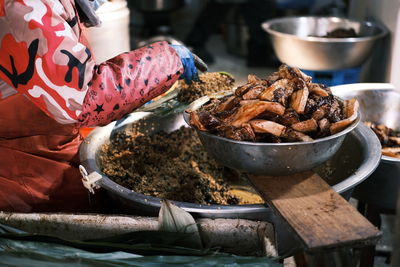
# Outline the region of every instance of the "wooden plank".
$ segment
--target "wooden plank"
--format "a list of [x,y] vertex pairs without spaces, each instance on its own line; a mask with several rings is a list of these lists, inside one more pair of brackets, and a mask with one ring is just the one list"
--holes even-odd
[[313,172],[305,172],[288,176],[257,176],[249,175],[249,180],[260,193],[266,202],[283,217],[298,235],[308,249],[320,249],[347,246],[357,246],[376,243],[381,235],[380,231],[365,218],[349,203],[337,193],[317,174]]

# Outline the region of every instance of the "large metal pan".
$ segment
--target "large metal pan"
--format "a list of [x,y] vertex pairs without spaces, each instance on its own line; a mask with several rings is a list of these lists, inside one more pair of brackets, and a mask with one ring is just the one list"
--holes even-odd
[[[120,131],[124,131],[127,127],[131,127],[134,122],[139,129],[151,134],[161,130],[169,132],[179,129],[182,126],[186,126],[181,113],[173,114],[162,118],[155,116],[148,112],[139,112],[131,114],[122,121],[114,122],[104,127],[99,127],[90,133],[81,146],[80,151],[81,164],[85,167],[88,173],[97,172],[101,174],[103,178],[97,183],[124,203],[127,212],[137,212],[154,215],[158,212],[160,205],[160,199],[155,197],[145,196],[127,189],[115,183],[103,174],[100,169],[99,162],[99,155],[101,146],[109,141],[113,134]],[[337,192],[349,197],[353,187],[360,183],[370,175],[375,169],[379,162],[380,156],[380,143],[373,131],[363,125],[360,125],[345,138],[342,146],[339,150],[329,161],[315,169],[318,173],[330,183]],[[263,205],[224,206],[222,205],[200,205],[191,203],[177,202],[177,205],[201,217],[230,217],[259,218],[258,214],[263,213],[262,217],[271,212],[269,208]]]
[[[178,129],[182,126],[186,126],[181,113],[169,115],[165,117],[157,117],[148,112],[139,112],[131,114],[123,120],[112,123],[104,127],[99,127],[92,131],[82,144],[80,150],[80,157],[81,163],[89,173],[98,172],[103,178],[96,183],[106,191],[112,200],[113,206],[118,207],[118,211],[124,213],[156,216],[159,211],[161,199],[134,192],[115,183],[101,172],[98,159],[101,146],[109,141],[114,133],[125,130],[134,124],[150,134],[162,130],[170,132]],[[365,180],[375,169],[379,162],[380,156],[380,146],[379,141],[372,131],[364,125],[360,125],[346,136],[342,146],[330,160],[314,169],[318,173],[339,193],[345,198],[349,199],[355,186]],[[302,247],[288,229],[287,225],[278,217],[274,213],[271,208],[266,205],[203,205],[181,202],[173,202],[178,206],[190,212],[196,217],[219,218],[238,218],[268,221],[274,223],[278,242],[278,250],[280,255],[291,253]]]

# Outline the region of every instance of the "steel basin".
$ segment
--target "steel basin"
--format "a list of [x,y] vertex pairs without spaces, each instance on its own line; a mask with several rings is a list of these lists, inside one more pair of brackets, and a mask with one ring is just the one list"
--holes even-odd
[[[338,150],[341,146],[345,138],[358,124],[360,120],[360,113],[356,121],[340,132],[333,135],[307,142],[268,143],[240,141],[230,139],[196,129],[198,135],[207,152],[220,163],[225,166],[244,172],[259,175],[272,175],[276,176],[293,174],[312,169],[331,158]],[[188,125],[190,120],[188,113],[184,113],[184,118]],[[195,105],[199,107],[195,102],[190,105]],[[188,109],[193,110],[189,105]]]
[[[148,112],[139,112],[131,114],[122,121],[115,122],[103,127],[98,127],[90,133],[81,146],[79,151],[81,163],[89,173],[96,171],[102,175],[99,185],[114,194],[118,195],[126,200],[130,207],[127,212],[137,211],[153,215],[157,213],[160,206],[160,199],[133,192],[115,183],[101,172],[99,164],[99,157],[101,146],[109,141],[115,133],[126,130],[134,124],[139,125],[138,129],[143,129],[150,134],[154,133],[160,130],[170,132],[178,129],[182,126],[186,126],[181,113],[171,115],[162,118],[154,116]],[[323,164],[315,168],[315,171],[321,175],[338,193],[346,195],[351,190],[358,184],[365,180],[375,169],[379,163],[381,154],[379,141],[371,129],[361,124],[346,136],[341,147],[333,157]],[[269,208],[263,205],[245,205],[237,206],[231,205],[227,206],[223,205],[200,205],[191,203],[179,202],[174,202],[179,206],[202,217],[234,217],[244,215],[245,218],[249,213],[251,218],[256,213],[269,211]],[[145,119],[140,122],[137,122],[141,119]]]
[[[376,41],[386,35],[388,31],[385,27],[374,22],[358,21],[336,17],[310,17],[286,17],[269,20],[262,24],[263,29],[269,33],[275,52],[280,61],[292,66],[307,70],[321,71],[342,69],[358,67],[362,65],[371,53]],[[334,29],[341,28],[349,28],[353,28],[359,36],[354,38],[336,38],[310,37],[310,35],[317,36],[323,36]]]
[[[395,89],[393,85],[387,84],[361,84],[337,86],[331,88],[335,94],[343,98],[357,98],[359,102],[362,115],[361,121],[371,121],[377,123],[381,123],[393,129],[400,130],[400,91]],[[369,176],[371,177],[355,188],[354,197],[365,203],[374,205],[380,208],[395,210],[396,208],[398,190],[400,187],[400,159],[382,155],[381,161],[377,169]]]
[[[109,195],[117,212],[132,214],[137,214],[153,216],[158,216],[161,199],[134,192],[115,183],[102,173],[99,166],[98,157],[101,146],[110,140],[114,133],[125,130],[135,124],[150,134],[162,130],[169,132],[178,129],[182,126],[186,126],[181,113],[167,116],[162,118],[154,116],[147,112],[139,112],[131,114],[123,120],[112,123],[104,127],[99,127],[92,131],[82,144],[80,148],[80,157],[81,163],[89,173],[96,171],[102,175],[102,179],[98,183]],[[318,173],[339,193],[348,200],[351,196],[353,188],[367,178],[374,170],[379,163],[380,155],[380,146],[379,141],[370,128],[360,124],[344,138],[343,144],[334,156],[324,164],[313,169]],[[238,218],[268,221],[274,223],[277,234],[278,251],[280,255],[290,254],[300,249],[301,245],[292,233],[288,231],[288,227],[285,222],[275,215],[271,208],[266,205],[203,205],[181,202],[173,202],[178,206],[190,212],[196,217],[219,218]],[[145,117],[144,123],[137,121]]]

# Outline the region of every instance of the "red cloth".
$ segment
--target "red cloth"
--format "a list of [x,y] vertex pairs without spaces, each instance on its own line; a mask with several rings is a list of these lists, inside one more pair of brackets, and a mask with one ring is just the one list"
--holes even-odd
[[43,0],[33,1],[11,0],[0,0],[0,170],[0,210],[15,211],[84,211],[88,205],[88,194],[81,182],[81,178],[77,168],[79,162],[77,154],[81,140],[78,127],[104,125],[125,115],[154,97],[166,91],[178,78],[183,70],[179,57],[167,43],[159,42],[118,56],[97,66],[86,43],[73,0]]
[[81,140],[74,125],[62,125],[44,114],[41,110],[21,94],[16,94],[0,101],[0,137],[0,210],[7,211],[19,211],[23,212],[36,211],[82,211],[88,209],[88,196],[87,191],[82,185],[77,167],[78,163],[77,153]]

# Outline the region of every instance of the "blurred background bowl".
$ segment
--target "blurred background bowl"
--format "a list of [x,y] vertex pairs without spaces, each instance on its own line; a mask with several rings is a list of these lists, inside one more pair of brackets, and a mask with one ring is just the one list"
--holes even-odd
[[[201,141],[207,152],[220,163],[225,166],[242,172],[260,175],[286,175],[300,172],[310,170],[321,164],[331,158],[338,150],[347,134],[356,127],[360,120],[359,114],[357,120],[340,132],[333,135],[307,142],[270,143],[266,143],[242,141],[233,140],[203,131],[196,130]],[[190,125],[190,121],[189,114],[185,112],[184,117],[185,121]]]
[[[381,83],[375,84],[361,83],[359,84],[351,84],[331,87],[333,93],[345,99],[356,98],[360,102],[361,118],[362,121],[369,121],[374,123],[383,124],[395,130],[400,130],[400,91],[395,89],[394,85]],[[354,192],[354,197],[360,201],[367,204],[371,204],[379,208],[391,210],[395,210],[397,197],[400,186],[400,159],[383,155],[381,161],[378,167],[372,175],[364,182],[357,187]]]
[[[270,34],[271,39],[275,53],[280,61],[290,66],[308,70],[334,70],[360,67],[366,60],[370,54],[376,41],[384,36],[388,33],[387,29],[383,26],[373,22],[363,22],[337,17],[286,17],[269,20],[262,24],[263,29]],[[314,36],[325,36],[327,33],[340,28],[348,29],[353,27],[358,37],[346,38],[338,38],[316,37]]]

